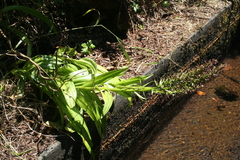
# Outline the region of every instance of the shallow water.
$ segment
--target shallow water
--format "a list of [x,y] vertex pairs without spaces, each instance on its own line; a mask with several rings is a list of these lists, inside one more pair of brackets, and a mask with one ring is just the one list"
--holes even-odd
[[187,102],[180,113],[172,119],[166,127],[155,137],[153,141],[142,154],[139,160],[156,160],[167,159],[174,160],[179,159],[190,160],[231,160],[240,159],[240,84],[240,47],[236,46],[231,52],[231,56],[227,56],[223,61],[227,66],[216,78],[204,85],[204,87],[198,90],[207,94],[205,95],[194,94]]

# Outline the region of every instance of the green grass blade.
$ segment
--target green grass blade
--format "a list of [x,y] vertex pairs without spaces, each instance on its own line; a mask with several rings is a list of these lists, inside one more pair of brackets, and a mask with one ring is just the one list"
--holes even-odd
[[119,36],[117,36],[107,28],[105,26],[101,25],[97,25],[95,26],[99,26],[103,28],[113,35],[117,40],[121,49],[125,56],[128,61],[130,62],[130,58],[122,44],[122,42],[120,38],[117,37]]
[[96,11],[98,14],[98,18],[95,23],[96,26],[100,21],[101,17],[101,16],[100,12],[97,10],[93,8],[94,9],[90,9],[86,12],[85,12],[83,16],[84,16],[93,11]]
[[27,35],[19,30],[18,30],[14,27],[3,25],[3,27],[9,31],[14,33],[15,34],[20,37],[20,41],[18,42],[14,48],[14,50],[15,48],[16,50],[23,41],[26,45],[27,43],[27,56],[31,57],[32,53],[32,43],[30,39],[29,39]]
[[117,37],[116,38],[123,53],[128,61],[129,62],[130,62],[130,58],[122,44],[121,40]]

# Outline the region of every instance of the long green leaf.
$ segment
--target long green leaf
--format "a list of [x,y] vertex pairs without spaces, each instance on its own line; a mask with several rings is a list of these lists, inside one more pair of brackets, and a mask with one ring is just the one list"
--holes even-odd
[[96,93],[92,91],[88,91],[78,90],[78,97],[76,101],[76,102],[90,117],[94,122],[100,136],[102,137],[102,134],[105,130],[105,119],[103,113],[103,106],[99,98],[96,94]]
[[123,46],[121,41],[117,36],[116,38],[117,40],[121,49],[125,56],[128,61],[129,62],[130,62],[130,58]]
[[73,64],[74,64],[79,67],[83,69],[89,69],[89,73],[91,74],[95,74],[97,70],[97,65],[92,59],[88,58],[82,58],[78,60],[69,58],[67,60]]
[[101,15],[99,11],[93,8],[94,9],[89,9],[89,10],[85,12],[83,16],[84,16],[93,11],[96,11],[98,14],[98,18],[95,23],[96,26],[99,22],[101,18]]
[[130,62],[130,58],[125,49],[123,45],[122,46],[122,42],[120,38],[117,37],[119,36],[117,36],[107,28],[105,26],[101,25],[96,25],[94,26],[99,26],[103,28],[113,35],[117,40],[121,49],[125,56],[128,61],[129,62]]
[[89,115],[92,120],[97,120],[101,119],[102,115],[102,111],[103,106],[99,98],[93,90],[78,90],[78,98],[76,99],[76,103],[83,109],[84,109],[85,112],[89,114]]
[[97,85],[101,85],[108,81],[108,80],[112,79],[116,77],[120,77],[127,69],[128,68],[122,68],[124,69],[115,70],[107,72],[95,77],[94,82],[90,81],[86,83],[83,85],[81,86],[84,87],[90,87],[94,85],[97,86]]
[[109,111],[112,106],[114,99],[112,95],[109,90],[104,90],[106,91],[101,91],[102,99],[103,97],[104,104],[102,112],[103,115],[105,116]]
[[142,83],[142,82],[150,77],[151,77],[151,75],[149,76],[139,76],[128,79],[122,79],[119,81],[109,81],[109,83],[116,85],[122,86],[121,85],[125,86],[129,85],[138,84]]
[[66,101],[69,107],[71,108],[75,107],[75,102],[77,97],[77,93],[74,83],[70,80],[67,81],[62,84],[62,82],[58,82],[58,85],[62,87],[61,88],[62,91]]
[[64,76],[69,75],[67,74],[71,74],[79,70],[79,68],[72,64],[67,64],[65,65],[64,65],[58,68],[58,70],[57,70],[59,75]]
[[83,141],[84,144],[89,152],[93,155],[92,148],[93,145],[90,133],[87,126],[85,121],[83,115],[78,112],[80,112],[78,107],[76,106],[72,108],[68,106],[68,104],[64,96],[63,92],[59,91],[54,97],[55,102],[58,104],[59,108],[60,109],[61,109],[63,113],[67,115],[69,121],[75,131],[82,137]]

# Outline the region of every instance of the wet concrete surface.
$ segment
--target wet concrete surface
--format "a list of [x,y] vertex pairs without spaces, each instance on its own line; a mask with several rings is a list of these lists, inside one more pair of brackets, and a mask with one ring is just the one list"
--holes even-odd
[[194,93],[184,106],[181,112],[171,120],[167,126],[156,136],[153,141],[142,154],[139,160],[183,160],[236,160],[240,159],[240,83],[240,41],[230,52],[223,62],[226,66],[222,72],[214,79],[197,90],[202,92]]

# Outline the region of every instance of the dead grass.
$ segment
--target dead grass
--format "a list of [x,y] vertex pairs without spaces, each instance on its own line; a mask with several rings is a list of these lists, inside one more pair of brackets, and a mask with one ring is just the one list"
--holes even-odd
[[7,159],[36,159],[40,153],[44,151],[49,144],[55,143],[55,137],[54,132],[51,132],[44,124],[44,120],[43,111],[48,105],[38,99],[33,97],[29,94],[32,90],[28,90],[24,97],[20,97],[17,94],[15,80],[9,80],[5,81],[3,89],[1,92],[0,101],[1,106],[0,111],[1,115],[0,122],[1,120],[0,131],[0,156],[2,160]]

